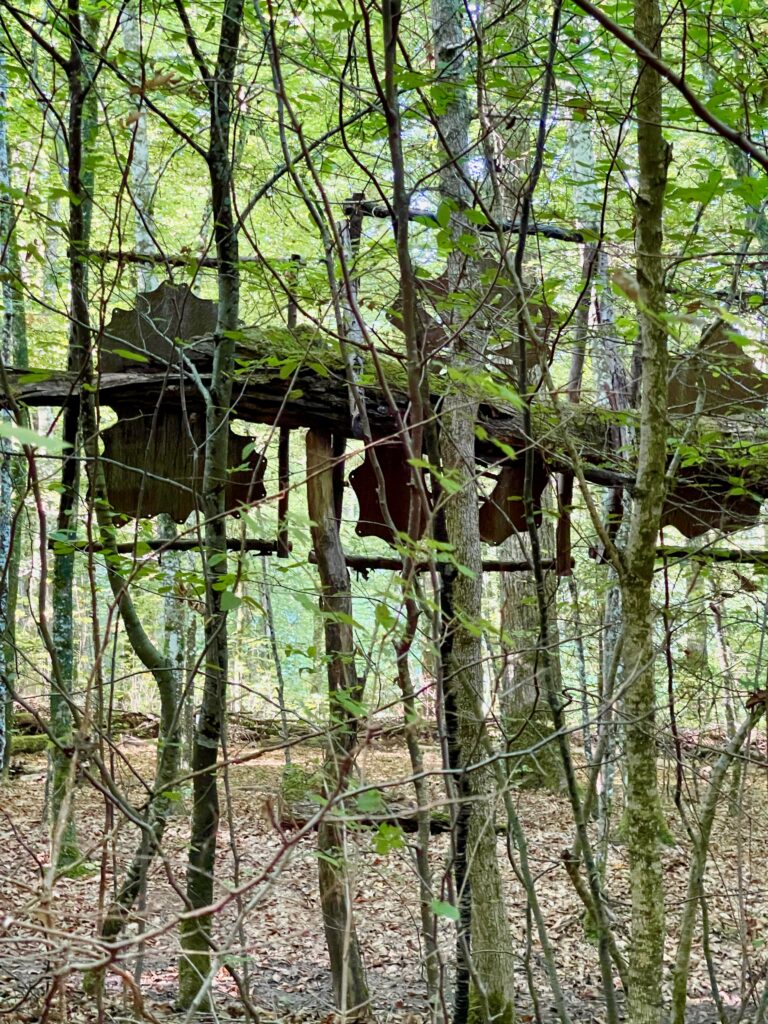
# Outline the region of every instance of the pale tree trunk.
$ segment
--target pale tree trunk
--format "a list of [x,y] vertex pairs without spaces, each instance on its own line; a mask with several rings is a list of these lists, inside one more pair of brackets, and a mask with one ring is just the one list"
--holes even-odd
[[[324,768],[328,796],[340,798],[352,769],[362,689],[356,674],[352,625],[352,603],[349,576],[339,534],[339,525],[336,517],[333,478],[334,449],[330,435],[310,429],[306,439],[307,463],[307,492],[313,547],[316,554],[321,587],[320,607],[323,614],[329,702],[329,737]],[[346,831],[343,825],[322,821],[318,830],[319,884],[325,935],[329,954],[336,1007],[343,1020],[365,1019],[370,1016],[370,1000],[353,915],[353,892],[350,868],[346,861],[347,853]]]
[[[617,412],[629,408],[630,388],[621,356],[621,343],[616,334],[607,253],[593,242],[585,246],[582,263],[582,279],[585,292],[578,314],[576,362],[583,363],[588,348],[589,334],[589,311],[594,297],[595,335],[591,353],[596,389],[595,404]],[[622,626],[621,592],[615,567],[608,566],[609,583],[604,602],[601,653],[598,727],[600,747],[603,751],[597,806],[598,836],[596,859],[601,874],[605,873],[613,806],[615,746],[617,732],[613,707],[613,694],[620,684],[620,664],[617,660]],[[577,223],[597,239],[600,229],[599,208],[604,198],[595,173],[594,145],[588,111],[574,106],[568,135],[573,177]],[[604,504],[606,522],[617,531],[616,540],[619,545],[625,543],[632,498],[622,489],[610,489]],[[618,426],[611,429],[611,446],[617,449],[632,443],[634,435],[628,426]],[[572,366],[570,395],[578,388],[576,366]],[[618,524],[611,524],[616,517],[622,518]]]
[[237,62],[243,17],[243,0],[225,0],[221,16],[218,55],[214,71],[204,66],[182,3],[176,6],[191,50],[207,89],[210,111],[210,137],[207,155],[218,266],[218,314],[210,389],[206,397],[206,439],[203,483],[205,603],[204,688],[193,748],[193,808],[186,885],[188,904],[199,915],[182,919],[180,932],[182,955],[179,966],[179,999],[182,1006],[205,1008],[211,1004],[208,993],[215,965],[211,955],[211,915],[203,910],[212,903],[219,816],[216,764],[225,716],[228,669],[227,609],[222,604],[228,570],[226,542],[225,491],[221,484],[227,478],[228,442],[236,334],[238,330],[240,287],[238,234],[233,205],[233,167],[230,159],[234,97],[233,81]]
[[[541,690],[536,639],[539,633],[536,585],[531,573],[516,572],[500,574],[501,606],[501,644],[504,663],[501,707],[508,751],[522,751],[537,746],[535,755],[522,754],[513,762],[516,783],[529,787],[562,788],[562,770],[556,743],[543,743],[552,733],[552,718],[546,696]],[[491,210],[499,221],[513,221],[519,218],[522,192],[529,172],[531,140],[527,110],[504,107],[500,110],[484,87],[484,74],[479,70],[484,146],[493,190]],[[523,52],[528,36],[528,4],[523,2],[512,9],[494,3],[484,8],[482,42],[486,62],[509,78],[511,95],[521,96],[520,105],[527,103],[528,70],[494,60],[491,55],[501,36],[503,50]],[[545,575],[551,665],[559,688],[560,672],[557,600],[558,581],[555,573],[547,571]],[[526,536],[516,536],[505,541],[500,550],[501,558],[510,560],[531,558]],[[540,530],[546,547],[554,551],[554,535],[550,520],[545,519]],[[507,372],[513,384],[517,384],[514,360],[509,360]]]
[[737,759],[746,740],[766,708],[758,705],[734,731],[726,747],[714,765],[707,789],[699,805],[695,829],[689,829],[693,850],[689,869],[687,889],[683,905],[673,976],[672,1014],[672,1024],[684,1024],[687,998],[687,986],[694,931],[700,903],[704,896],[704,878],[711,834],[721,792],[729,767]]
[[[629,1019],[632,1024],[659,1024],[662,1011],[662,962],[664,939],[664,894],[659,846],[662,818],[658,794],[653,632],[654,613],[651,601],[655,550],[665,492],[667,388],[667,333],[663,322],[665,299],[662,252],[662,223],[669,151],[662,134],[662,91],[659,73],[640,62],[636,102],[639,175],[636,205],[636,267],[639,290],[640,356],[641,360],[639,433],[635,499],[621,574],[623,633],[624,732],[627,777],[626,816],[630,871],[631,935],[629,962]],[[634,32],[638,39],[655,52],[660,53],[661,20],[657,0],[635,0]]]
[[[460,806],[456,833],[456,877],[462,929],[470,922],[469,934],[460,935],[454,1018],[455,1022],[493,1020],[505,1024],[514,1020],[514,955],[496,848],[495,822],[496,788],[491,767],[471,769],[484,745],[486,727],[482,712],[483,682],[481,637],[471,625],[482,619],[482,559],[474,455],[477,402],[469,399],[459,386],[445,393],[440,424],[440,454],[443,472],[453,479],[458,489],[445,500],[445,535],[457,563],[471,571],[467,576],[449,567],[442,577],[443,634],[441,640],[442,674],[452,768],[458,769]],[[465,6],[457,0],[433,0],[431,11],[436,70],[446,100],[437,119],[441,145],[440,196],[453,205],[452,224],[454,235],[467,230],[469,224],[463,214],[469,199],[460,164],[468,149],[470,114],[464,80],[466,72],[463,59]],[[483,341],[472,328],[468,337],[457,336],[451,355],[455,370],[470,372],[481,363]],[[447,273],[451,290],[456,291],[462,272],[471,286],[475,276],[457,248],[449,255]]]
[[[556,743],[551,740],[541,745],[553,732],[552,716],[541,678],[541,660],[537,642],[540,628],[539,611],[536,601],[536,585],[531,573],[501,573],[502,606],[502,640],[506,673],[503,709],[503,721],[509,751],[537,747],[534,753],[522,756],[512,762],[515,781],[524,786],[559,790],[563,788],[562,766]],[[558,579],[553,571],[545,571],[544,578],[551,665],[554,684],[559,691],[561,685],[557,609]],[[530,550],[525,538],[509,542],[504,557],[530,559]],[[538,530],[546,550],[554,553],[554,532],[551,521],[545,518]]]
[[[16,639],[16,615],[21,547],[20,523],[16,508],[16,496],[22,492],[25,484],[25,468],[19,452],[14,453],[10,441],[1,439],[0,447],[0,777],[6,773],[10,762],[12,737],[13,703],[17,674]],[[4,194],[0,196],[0,266],[3,272],[2,296],[3,308],[2,337],[2,360],[4,365],[26,367],[28,359],[27,338],[20,263],[15,229],[16,212],[11,203],[10,155],[7,132],[8,82],[4,56],[0,53],[0,186]],[[9,412],[2,411],[2,417],[9,420]]]

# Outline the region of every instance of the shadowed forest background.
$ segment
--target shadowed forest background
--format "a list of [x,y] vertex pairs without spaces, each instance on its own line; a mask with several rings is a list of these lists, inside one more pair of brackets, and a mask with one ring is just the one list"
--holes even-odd
[[400,0],[44,0],[0,3],[0,1014],[8,1022],[219,1020],[496,1024],[763,1024],[768,1010],[768,722],[768,533],[768,342],[768,18],[760,5],[571,0],[433,0],[404,6]]

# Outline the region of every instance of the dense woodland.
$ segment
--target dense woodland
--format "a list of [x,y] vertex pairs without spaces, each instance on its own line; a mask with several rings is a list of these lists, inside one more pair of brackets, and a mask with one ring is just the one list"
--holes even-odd
[[530,0],[0,0],[0,1018],[9,1022],[210,1020],[513,1024],[764,1024],[768,1010],[768,580],[768,321],[768,16],[757,2]]

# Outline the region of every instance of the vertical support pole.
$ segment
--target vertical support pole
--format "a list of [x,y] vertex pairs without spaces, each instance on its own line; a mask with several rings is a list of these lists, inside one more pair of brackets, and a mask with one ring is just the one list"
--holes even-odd
[[288,558],[290,551],[287,520],[289,508],[289,465],[290,443],[290,428],[280,426],[278,444],[278,487],[279,491],[278,508],[277,558]]
[[298,280],[298,271],[302,261],[301,255],[294,253],[291,257],[291,264],[287,274],[287,278],[289,290],[287,309],[287,327],[292,330],[296,328],[297,324],[298,306],[294,289]]
[[572,576],[571,510],[573,501],[573,474],[566,472],[560,475],[558,487],[558,518],[556,531],[555,560],[557,577]]
[[337,522],[340,526],[343,514],[345,463],[344,457],[346,448],[346,439],[343,434],[334,434],[332,438],[332,453],[333,457],[332,480],[334,511]]

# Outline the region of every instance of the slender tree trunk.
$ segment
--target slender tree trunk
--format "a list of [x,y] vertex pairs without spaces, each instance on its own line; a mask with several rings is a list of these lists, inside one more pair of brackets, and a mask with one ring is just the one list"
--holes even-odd
[[[95,24],[82,17],[78,0],[70,0],[68,15],[71,44],[70,68],[68,74],[69,96],[68,151],[69,227],[68,231],[71,317],[67,369],[78,377],[85,373],[90,360],[90,334],[88,326],[88,279],[86,250],[89,244],[94,182],[92,154],[96,131],[96,95],[91,79],[89,48],[85,38],[95,39]],[[73,549],[55,551],[52,584],[53,638],[59,665],[59,674],[52,687],[50,702],[51,732],[55,742],[51,749],[50,782],[52,824],[56,828],[69,777],[69,761],[64,751],[72,745],[72,701],[76,670],[74,639],[74,587],[75,553]],[[79,515],[80,479],[78,458],[80,407],[74,400],[64,408],[62,438],[68,447],[63,462],[56,537],[64,541],[75,537]],[[61,832],[61,844],[57,854],[61,867],[79,859],[74,820],[70,818]]]
[[[118,560],[113,554],[107,561],[108,579],[132,649],[142,664],[153,674],[160,698],[160,717],[155,778],[152,797],[143,823],[138,847],[103,921],[100,934],[107,941],[114,941],[122,930],[135,903],[145,888],[148,872],[161,844],[168,818],[176,803],[168,794],[178,779],[180,754],[180,725],[178,703],[180,673],[178,659],[170,657],[167,648],[162,654],[146,633],[130,596]],[[84,396],[82,416],[86,434],[85,449],[88,456],[91,486],[102,545],[108,550],[114,545],[115,538],[102,466],[99,461],[95,441],[97,429],[96,415],[90,394]],[[146,133],[134,140],[140,175],[146,174]],[[132,34],[136,28],[135,22],[123,33],[127,50],[138,44],[138,37],[134,40]],[[87,987],[92,990],[101,983],[101,973],[97,972],[88,979]],[[137,220],[141,219],[141,210],[136,205]],[[129,10],[126,16],[129,20],[136,15]],[[138,231],[137,246],[144,236]],[[145,245],[139,251],[150,251]],[[176,598],[174,608],[181,605]],[[151,212],[144,215],[151,221]],[[136,192],[133,201],[139,203]]]
[[[495,818],[497,795],[491,768],[473,769],[486,729],[482,711],[483,682],[481,637],[474,625],[482,619],[482,551],[479,527],[474,453],[477,404],[459,386],[445,393],[440,426],[441,471],[454,481],[454,492],[445,501],[445,535],[457,564],[469,570],[468,576],[451,567],[443,574],[441,660],[452,767],[460,770],[459,794],[464,804],[459,809],[456,837],[456,880],[462,929],[466,927],[471,907],[470,934],[459,935],[459,957],[454,1024],[491,1020],[506,1024],[514,1019],[514,956],[496,849]],[[469,228],[463,212],[468,206],[468,194],[460,163],[468,149],[470,119],[463,58],[465,6],[456,0],[432,0],[431,14],[437,75],[442,97],[437,121],[441,138],[443,164],[440,174],[441,197],[453,206],[452,229],[455,236]],[[466,331],[471,337],[457,337],[452,354],[454,370],[471,373],[482,357],[483,341],[474,329]],[[473,286],[477,274],[457,247],[449,254],[447,271],[451,292],[456,292],[461,278]],[[467,968],[473,980],[468,987]]]
[[700,901],[704,895],[703,884],[711,834],[717,809],[718,802],[729,767],[738,756],[744,743],[764,712],[764,707],[757,707],[737,728],[715,765],[705,794],[699,809],[696,831],[689,831],[693,849],[689,871],[687,888],[678,935],[678,943],[673,974],[672,1024],[684,1024],[687,998],[687,986],[693,937]]
[[[542,685],[540,653],[538,649],[539,619],[535,581],[530,573],[502,573],[502,638],[505,659],[509,667],[509,691],[504,696],[504,726],[509,750],[523,750],[541,743],[553,734],[552,714]],[[515,781],[524,786],[545,788],[557,791],[563,788],[562,766],[556,743],[551,740],[531,754],[519,757],[514,763]],[[557,689],[561,686],[557,608],[558,579],[554,572],[545,572],[546,601],[551,663]],[[530,558],[529,545],[522,538],[510,546],[509,557]],[[545,520],[540,527],[540,533],[548,548],[554,552],[554,534],[550,520]]]
[[[659,1024],[662,1011],[662,960],[664,940],[664,895],[659,847],[661,815],[658,793],[653,634],[654,614],[651,602],[655,548],[665,493],[667,386],[667,334],[664,324],[665,297],[662,252],[662,221],[669,149],[662,135],[662,91],[659,73],[640,62],[636,99],[639,176],[636,206],[636,263],[639,297],[641,375],[640,420],[635,498],[621,579],[623,622],[623,665],[626,767],[627,771],[626,814],[630,870],[631,934],[629,965],[629,1019],[632,1024]],[[657,0],[636,0],[634,27],[636,37],[657,54],[660,50],[661,21]]]
[[204,688],[192,755],[193,785],[193,806],[186,888],[189,905],[199,915],[181,920],[182,956],[179,967],[179,999],[182,1007],[209,1005],[206,982],[211,970],[211,915],[199,912],[212,903],[219,814],[216,765],[225,714],[228,670],[227,605],[221,606],[228,572],[224,482],[227,478],[228,443],[236,333],[239,327],[239,300],[240,286],[238,236],[232,197],[233,168],[230,159],[234,94],[233,85],[243,18],[243,0],[224,0],[216,67],[212,75],[203,65],[182,4],[177,6],[189,43],[208,90],[210,110],[210,139],[208,157],[218,270],[218,312],[211,383],[206,402],[206,438],[202,501],[204,524],[206,597]]
[[277,694],[279,711],[281,723],[281,736],[284,746],[284,758],[286,766],[290,766],[292,761],[291,750],[289,743],[289,734],[287,710],[285,700],[285,681],[275,628],[274,616],[269,582],[267,574],[267,561],[266,556],[262,556],[262,598],[265,615],[265,621],[277,682]]
[[[13,719],[13,703],[17,674],[16,635],[16,609],[21,551],[21,530],[15,497],[23,491],[25,484],[24,463],[7,439],[0,440],[0,777],[6,773],[10,762]],[[11,202],[10,156],[7,133],[8,81],[4,55],[0,54],[0,186],[4,193],[0,197],[0,231],[3,313],[1,349],[3,364],[24,368],[28,360],[27,336],[20,263],[15,232],[15,212]],[[8,419],[8,412],[4,411],[1,415]]]
[[[313,544],[317,557],[321,588],[320,608],[323,615],[327,666],[329,706],[329,737],[325,763],[326,786],[329,796],[341,796],[352,768],[362,689],[356,675],[352,626],[352,604],[349,576],[339,534],[339,524],[336,516],[333,479],[334,448],[329,434],[309,430],[306,441],[308,506]],[[323,821],[318,832],[320,898],[337,1010],[345,1021],[370,1017],[370,999],[354,922],[349,868],[345,861],[346,851],[345,831],[342,825]]]

